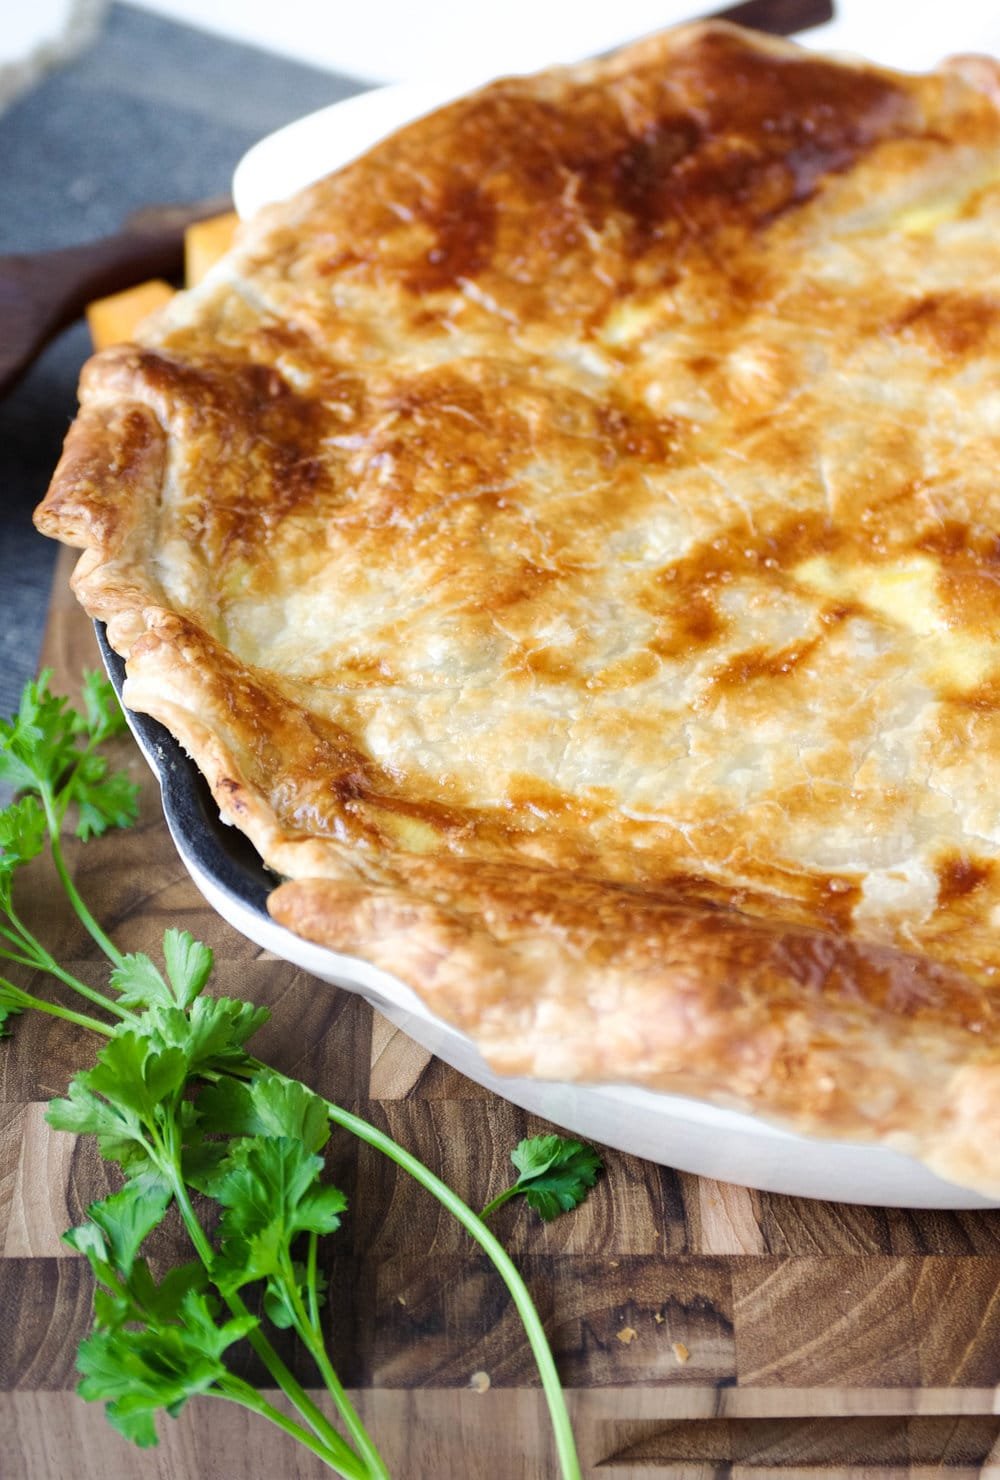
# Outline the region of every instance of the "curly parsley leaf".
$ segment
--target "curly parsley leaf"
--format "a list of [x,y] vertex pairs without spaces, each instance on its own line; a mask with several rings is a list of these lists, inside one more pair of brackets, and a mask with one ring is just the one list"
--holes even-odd
[[110,828],[127,828],[135,822],[137,815],[137,786],[123,773],[108,774],[108,763],[104,757],[85,755],[79,763],[68,787],[68,799],[76,802],[78,810],[75,834],[83,841],[101,835]]
[[110,738],[125,731],[127,727],[126,722],[112,685],[99,670],[88,670],[83,675],[81,694],[84,706],[85,730],[89,742],[93,745],[98,745]]
[[163,944],[164,957],[167,973],[177,1005],[183,1008],[189,1007],[202,991],[211,974],[213,966],[213,953],[207,945],[198,941],[188,932],[171,928],[164,933]]
[[178,1007],[152,1007],[140,1021],[140,1026],[155,1042],[167,1047],[176,1047],[184,1056],[188,1074],[232,1067],[247,1062],[244,1044],[269,1018],[269,1010],[237,999],[198,997],[186,1011]]
[[111,974],[111,984],[120,994],[119,1005],[131,1007],[189,1008],[205,987],[210,977],[214,962],[213,952],[208,946],[196,940],[189,932],[171,928],[164,932],[163,949],[166,977],[149,956],[142,952],[126,955]]
[[77,1076],[75,1082],[106,1100],[120,1110],[133,1113],[145,1125],[156,1124],[158,1111],[183,1088],[187,1078],[188,1062],[185,1052],[179,1047],[171,1045],[162,1046],[150,1035],[127,1028],[118,1032],[102,1051],[94,1068]]
[[164,1324],[174,1320],[180,1303],[188,1289],[208,1290],[208,1278],[203,1265],[198,1261],[172,1268],[158,1284],[154,1280],[145,1259],[137,1258],[126,1283],[121,1282],[109,1265],[103,1266],[85,1250],[99,1284],[94,1295],[95,1324],[100,1328],[117,1328],[128,1323],[143,1323],[149,1321]]
[[186,1146],[182,1148],[181,1163],[183,1178],[187,1186],[214,1199],[219,1180],[225,1175],[231,1150],[229,1143],[220,1140],[202,1141],[200,1125]]
[[268,1070],[257,1071],[250,1082],[226,1079],[206,1088],[198,1101],[199,1119],[204,1130],[235,1136],[277,1136],[298,1139],[309,1153],[319,1152],[329,1139],[330,1128],[326,1102],[300,1082]]
[[[215,1154],[211,1148],[198,1148],[197,1109],[185,1096],[192,1077],[248,1063],[243,1044],[268,1016],[266,1009],[231,999],[198,997],[186,1011],[176,1006],[153,1005],[135,1022],[119,1027],[100,1053],[94,1068],[73,1077],[66,1096],[50,1102],[46,1118],[56,1129],[97,1136],[101,1154],[132,1174],[155,1169],[157,1162],[156,1147],[165,1144],[192,1145],[210,1160]],[[131,981],[136,993],[157,991],[153,966],[132,957],[118,979]]]
[[22,693],[18,713],[8,721],[0,721],[0,779],[20,790],[36,790],[41,782],[56,787],[68,767],[73,764],[78,754],[76,740],[85,722],[70,708],[67,698],[52,695],[47,686],[52,671],[44,670],[37,680],[27,683]]
[[64,1234],[64,1241],[86,1257],[100,1286],[94,1295],[95,1328],[78,1349],[78,1367],[84,1377],[77,1389],[84,1399],[105,1401],[108,1420],[124,1436],[142,1447],[157,1443],[153,1416],[161,1409],[175,1415],[188,1397],[226,1383],[229,1374],[221,1359],[226,1348],[259,1324],[247,1313],[218,1325],[219,1304],[207,1291],[208,1274],[201,1264],[190,1263],[171,1270],[158,1285],[138,1252],[146,1237],[160,1224],[173,1195],[163,1176],[146,1172],[128,1181],[120,1191],[88,1208],[88,1221]]
[[520,1142],[510,1157],[519,1174],[516,1182],[488,1204],[480,1216],[486,1217],[515,1196],[523,1195],[527,1203],[546,1221],[550,1221],[563,1212],[570,1211],[579,1205],[593,1186],[602,1167],[601,1158],[595,1149],[577,1140],[564,1138],[554,1134],[543,1134]]
[[38,856],[44,847],[46,832],[46,824],[43,809],[34,795],[28,795],[0,810],[0,872],[7,873]]
[[300,1142],[289,1137],[251,1137],[235,1144],[228,1169],[215,1186],[214,1195],[224,1209],[220,1225],[221,1255],[213,1274],[222,1289],[235,1290],[254,1280],[285,1276],[292,1244],[300,1233],[326,1234],[336,1230],[348,1201],[337,1187],[320,1185],[318,1178],[324,1162],[321,1157],[308,1153]]
[[172,1197],[165,1181],[158,1173],[143,1173],[127,1183],[121,1192],[88,1207],[88,1221],[65,1232],[62,1240],[87,1259],[99,1285],[95,1293],[95,1316],[98,1327],[115,1328],[127,1323],[168,1323],[175,1320],[179,1305],[187,1291],[207,1289],[208,1273],[199,1261],[172,1268],[159,1284],[154,1281],[145,1260],[137,1256],[141,1244],[161,1220]]
[[65,697],[53,695],[48,688],[50,669],[24,687],[18,713],[8,721],[0,721],[0,779],[21,791],[49,797],[60,819],[71,802],[78,804],[77,835],[85,840],[111,828],[129,826],[137,816],[138,788],[122,773],[109,774],[108,761],[96,748],[125,726],[112,686],[96,672],[86,673],[83,684],[84,714],[73,709]]
[[110,975],[110,985],[121,994],[118,999],[120,1005],[130,1007],[145,1007],[157,1004],[172,1006],[174,1001],[170,987],[151,958],[141,951],[124,956],[120,965],[114,967]]
[[[142,1243],[161,1221],[172,1199],[172,1193],[165,1179],[157,1173],[146,1172],[128,1181],[120,1191],[87,1207],[88,1223],[68,1231],[63,1240],[90,1258],[90,1251],[102,1246],[100,1257],[122,1275],[130,1276]],[[101,1240],[95,1238],[95,1229]]]
[[133,1110],[110,1103],[91,1091],[83,1082],[84,1076],[79,1075],[70,1083],[66,1096],[50,1101],[45,1118],[54,1128],[77,1134],[92,1134],[96,1136],[102,1157],[116,1163],[128,1172],[155,1170],[155,1165],[150,1157],[141,1119]]
[[226,1349],[256,1326],[256,1319],[248,1314],[218,1324],[216,1302],[199,1290],[188,1288],[175,1307],[176,1315],[170,1322],[152,1318],[141,1328],[99,1327],[81,1343],[76,1364],[83,1376],[77,1390],[84,1399],[105,1402],[107,1418],[119,1432],[142,1448],[157,1444],[154,1415],[162,1409],[175,1417],[189,1397],[224,1387],[229,1374],[221,1358]]
[[[0,911],[11,920],[13,904],[13,880],[18,869],[40,854],[44,846],[46,835],[46,822],[44,812],[35,796],[28,795],[4,808],[0,813]],[[23,933],[15,928],[15,937]]]
[[180,1304],[189,1290],[204,1292],[208,1289],[208,1273],[200,1262],[194,1261],[171,1268],[157,1284],[154,1280],[144,1259],[137,1259],[129,1277],[129,1292],[139,1308],[147,1315],[163,1323],[173,1319]]

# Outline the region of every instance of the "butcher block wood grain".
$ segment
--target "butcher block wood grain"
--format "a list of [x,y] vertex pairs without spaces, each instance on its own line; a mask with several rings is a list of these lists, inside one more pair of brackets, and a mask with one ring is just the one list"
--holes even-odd
[[[606,1173],[582,1209],[547,1226],[517,1204],[504,1207],[495,1224],[528,1280],[547,1326],[569,1397],[588,1480],[704,1480],[715,1477],[1000,1475],[1000,1213],[909,1212],[816,1203],[721,1185],[609,1151]],[[350,1198],[350,1214],[323,1252],[333,1297],[328,1314],[332,1354],[399,1480],[540,1480],[556,1474],[545,1413],[527,1346],[499,1279],[450,1218],[390,1163],[348,1137],[333,1138],[331,1173]],[[92,1045],[63,1023],[27,1017],[0,1046],[0,1472],[5,1480],[262,1480],[276,1476],[315,1480],[327,1472],[273,1429],[226,1405],[200,1399],[163,1424],[160,1449],[143,1453],[128,1446],[75,1394],[74,1349],[89,1326],[90,1272],[59,1237],[115,1180],[92,1146],[49,1129],[43,1105],[92,1054]],[[129,741],[121,742],[120,759],[143,785],[139,827],[70,851],[79,886],[123,948],[156,952],[165,926],[181,922],[214,947],[219,987],[267,1003],[274,1016],[256,1041],[260,1055],[377,1122],[428,1162],[475,1206],[506,1185],[511,1147],[542,1124],[429,1057],[356,997],[316,982],[238,936],[203,903],[175,856],[161,818],[155,787]],[[68,593],[66,557],[59,566],[44,658],[60,688],[74,690],[81,669],[98,662],[91,629]],[[52,875],[38,867],[21,896],[24,910],[77,972],[99,982],[104,974],[87,938],[64,909]],[[156,1234],[156,1258],[182,1249],[180,1229],[170,1224]],[[288,1349],[298,1374],[311,1382],[307,1367]],[[261,1377],[248,1353],[241,1370]]]

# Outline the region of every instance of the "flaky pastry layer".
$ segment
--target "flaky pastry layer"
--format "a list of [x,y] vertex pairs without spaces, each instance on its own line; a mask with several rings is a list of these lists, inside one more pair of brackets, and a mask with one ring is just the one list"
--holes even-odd
[[1000,129],[998,68],[979,57],[919,78],[814,55],[719,24],[677,29],[596,64],[497,83],[411,126],[347,169],[259,216],[224,263],[131,345],[96,356],[83,374],[81,411],[37,523],[83,550],[75,590],[128,661],[127,702],[167,724],[200,764],[222,809],[284,879],[269,901],[275,918],[306,937],[376,962],[408,982],[505,1073],[640,1084],[746,1108],[807,1133],[878,1141],[918,1155],[943,1176],[1000,1197],[1000,1062],[996,1027],[1000,933]]

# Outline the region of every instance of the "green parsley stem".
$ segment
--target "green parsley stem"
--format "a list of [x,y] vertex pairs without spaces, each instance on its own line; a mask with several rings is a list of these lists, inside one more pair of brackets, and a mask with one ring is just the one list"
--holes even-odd
[[0,923],[0,936],[7,940],[10,944],[19,950],[28,949],[28,943],[35,944],[34,939],[16,919],[12,906],[8,904],[6,908],[7,915],[17,926],[17,931],[13,930]]
[[258,1391],[235,1375],[228,1374],[215,1390],[209,1390],[207,1396],[220,1397],[236,1403],[273,1423],[308,1449],[330,1468],[347,1480],[369,1480],[369,1469],[353,1457],[333,1457],[330,1450],[314,1435],[265,1400]]
[[309,1304],[309,1318],[311,1324],[317,1331],[321,1330],[317,1278],[318,1236],[314,1230],[308,1234],[307,1272],[307,1285]]
[[[332,1453],[355,1463],[357,1456],[297,1381],[268,1340],[258,1329],[251,1329],[246,1338],[281,1389]],[[215,1255],[196,1214],[176,1158],[171,1158],[163,1169],[169,1180],[186,1228],[198,1255],[206,1269],[211,1273]],[[220,1292],[233,1315],[242,1318],[250,1313],[239,1294]]]
[[60,822],[51,787],[46,783],[39,786],[39,794],[45,813],[52,858],[64,889],[79,919],[96,944],[115,966],[121,967],[124,962],[123,956],[93,916],[77,890],[66,866],[59,839]]
[[31,969],[41,970],[67,985],[75,992],[112,1014],[122,1018],[134,1018],[131,1013],[63,968],[18,916],[12,902],[9,898],[5,903],[6,914],[14,930],[0,924],[0,935],[16,948],[13,952],[0,946],[0,956]]
[[96,1019],[57,1004],[35,997],[11,983],[4,978],[0,978],[0,1003],[20,1009],[33,1009],[75,1024],[111,1038],[115,1032],[112,1028]]
[[47,961],[42,964],[42,969],[69,987],[76,993],[121,1020],[131,1022],[135,1022],[137,1016],[97,990],[90,987],[78,978],[62,969],[53,961]]
[[31,954],[20,954],[0,946],[0,957],[33,970],[40,970],[55,978],[92,1003],[120,1019],[134,1020],[135,1015],[64,969],[17,918],[12,909],[7,910],[19,933],[19,937],[0,925],[0,935],[20,946],[20,950]]
[[570,1420],[554,1360],[541,1320],[525,1284],[507,1252],[473,1210],[419,1160],[374,1126],[331,1102],[326,1102],[329,1119],[381,1152],[406,1171],[448,1209],[490,1258],[507,1286],[524,1327],[535,1358],[549,1410],[563,1480],[581,1480],[581,1471]]
[[318,1321],[311,1321],[306,1312],[291,1263],[288,1255],[284,1261],[283,1280],[286,1295],[295,1318],[296,1330],[312,1356],[361,1457],[367,1462],[373,1480],[391,1480],[383,1460],[329,1360],[321,1328]]
[[479,1214],[480,1219],[485,1219],[524,1189],[515,1184],[499,1194],[486,1205]]

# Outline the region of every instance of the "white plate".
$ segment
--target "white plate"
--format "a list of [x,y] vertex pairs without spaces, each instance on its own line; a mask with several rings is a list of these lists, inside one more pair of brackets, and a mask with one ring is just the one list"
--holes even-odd
[[[634,37],[726,5],[726,0],[547,0],[507,0],[501,5],[475,5],[463,0],[373,0],[348,6],[321,0],[201,0],[131,0],[134,4],[349,77],[384,82],[421,78],[459,65],[468,72],[527,71],[607,50]],[[873,60],[905,69],[925,69],[949,51],[995,49],[1000,38],[1000,8],[988,0],[836,0],[836,19],[805,34],[805,43],[829,49],[860,51]]]
[[[943,1181],[914,1159],[880,1147],[810,1139],[785,1132],[752,1117],[690,1100],[627,1086],[589,1086],[500,1077],[491,1071],[470,1040],[432,1015],[406,985],[362,961],[315,946],[288,932],[236,896],[206,870],[184,829],[171,821],[167,815],[181,857],[203,895],[231,925],[258,944],[325,981],[358,992],[419,1043],[474,1080],[519,1105],[585,1137],[681,1170],[780,1193],[873,1205],[949,1209],[987,1208],[997,1204]],[[388,133],[459,94],[478,79],[452,77],[379,88],[315,113],[262,140],[240,163],[234,179],[234,201],[243,217],[355,158]]]

